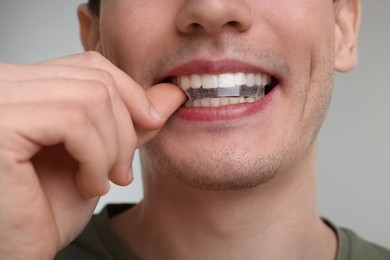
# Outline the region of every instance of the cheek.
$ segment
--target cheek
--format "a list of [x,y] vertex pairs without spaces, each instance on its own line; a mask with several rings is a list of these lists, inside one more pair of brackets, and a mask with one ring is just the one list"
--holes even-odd
[[[291,65],[291,78],[286,82],[286,87],[283,92],[296,112],[290,116],[291,124],[298,126],[295,128],[291,128],[290,137],[293,136],[290,140],[299,140],[299,143],[306,145],[314,140],[321,126],[326,114],[329,105],[333,82],[334,64],[334,35],[335,25],[332,17],[333,13],[333,6],[330,1],[300,1],[298,0],[286,7],[280,7],[279,12],[274,14],[272,27],[276,29],[277,35],[278,49],[283,51],[285,56]],[[307,7],[305,8],[297,8],[297,2],[303,2],[299,5]],[[316,13],[312,10],[318,10]]]
[[[169,41],[169,31],[172,27],[173,14],[160,15],[163,13],[161,5],[158,1],[148,1],[150,5],[137,1],[103,1],[108,3],[101,15],[101,32],[102,51],[105,57],[127,73],[138,82],[142,84],[145,80],[143,75],[148,66],[155,58],[160,56]],[[151,19],[147,17],[156,17],[156,19]]]
[[267,23],[271,24],[272,31],[276,33],[279,37],[279,41],[283,43],[285,48],[289,50],[285,55],[295,57],[298,61],[308,55],[315,55],[315,52],[320,50],[334,41],[335,25],[333,15],[333,3],[329,0],[296,0],[292,1],[268,1],[274,3],[268,3],[263,11],[270,14],[267,17]]

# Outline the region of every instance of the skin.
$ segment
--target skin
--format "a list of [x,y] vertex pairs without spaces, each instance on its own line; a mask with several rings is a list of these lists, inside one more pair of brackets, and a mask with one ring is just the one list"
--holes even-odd
[[[0,136],[0,177],[0,206],[10,214],[0,217],[0,257],[49,259],[77,235],[90,218],[99,196],[108,191],[107,179],[124,186],[133,179],[128,175],[134,150],[140,146],[145,192],[144,200],[134,208],[112,219],[112,224],[119,237],[143,259],[201,259],[335,259],[337,243],[334,233],[321,221],[316,210],[315,187],[315,139],[325,116],[331,95],[334,71],[349,71],[356,63],[356,42],[360,16],[359,0],[319,1],[300,0],[291,2],[245,0],[226,3],[219,0],[123,1],[103,0],[99,18],[84,5],[79,8],[82,41],[86,50],[97,51],[61,58],[29,66],[0,64]],[[176,86],[160,83],[173,67],[197,59],[219,60],[234,59],[255,65],[277,76],[280,84],[270,103],[258,113],[233,120],[202,122],[184,120],[174,112],[185,100],[185,94]]]
[[[127,75],[113,65],[99,54],[90,52],[57,59],[33,65],[20,65],[0,64],[0,76],[1,80],[0,97],[1,118],[0,123],[1,144],[0,157],[0,203],[7,213],[0,216],[0,258],[9,259],[52,259],[56,252],[76,237],[90,219],[99,197],[109,191],[108,180],[121,185],[127,185],[132,181],[131,162],[134,151],[138,146],[153,137],[168,118],[185,99],[185,94],[175,86],[167,84],[161,84],[146,92]],[[131,89],[131,95],[125,93],[125,89]],[[169,102],[165,95],[170,95]]]

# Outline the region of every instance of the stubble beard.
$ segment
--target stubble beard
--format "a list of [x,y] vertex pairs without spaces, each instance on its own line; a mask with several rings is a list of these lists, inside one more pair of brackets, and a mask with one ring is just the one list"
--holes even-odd
[[256,187],[270,181],[276,177],[283,167],[283,162],[289,161],[287,157],[289,153],[284,149],[280,149],[278,153],[265,156],[255,156],[244,149],[239,149],[235,146],[226,145],[221,153],[216,153],[214,149],[207,149],[207,147],[198,151],[190,156],[182,156],[178,157],[176,153],[171,151],[163,145],[163,141],[157,137],[145,145],[141,150],[141,160],[144,163],[152,164],[142,168],[155,169],[159,173],[172,175],[179,183],[195,189],[207,191],[225,191],[244,190]]
[[225,136],[224,131],[215,131],[210,133],[209,140],[220,140],[215,147],[211,144],[200,148],[188,149],[185,144],[176,147],[176,151],[168,142],[163,130],[153,139],[140,148],[141,163],[144,169],[148,169],[151,174],[167,174],[174,177],[178,182],[192,188],[207,191],[229,191],[250,189],[269,182],[281,174],[299,165],[314,148],[316,138],[327,113],[329,106],[333,81],[333,77],[326,77],[322,82],[326,82],[329,87],[328,91],[323,92],[315,102],[318,106],[309,116],[310,120],[305,120],[290,138],[282,140],[276,145],[272,145],[272,149],[260,149],[262,143],[257,139],[251,141],[261,143],[247,147],[240,142],[221,142],[221,136]]
[[[288,171],[299,164],[315,145],[316,138],[326,116],[329,107],[332,91],[334,72],[333,68],[334,60],[325,55],[333,52],[334,46],[330,45],[328,51],[318,55],[322,58],[318,69],[321,73],[313,75],[312,71],[307,72],[309,76],[303,87],[296,90],[295,98],[301,104],[313,106],[310,112],[296,115],[300,120],[295,121],[295,129],[290,137],[275,145],[271,151],[267,150],[261,151],[257,148],[247,149],[239,144],[237,150],[237,144],[226,142],[216,149],[205,147],[198,149],[193,149],[190,156],[184,144],[179,147],[184,151],[174,151],[163,135],[164,129],[153,139],[140,148],[142,168],[150,170],[150,174],[167,174],[174,177],[178,182],[196,189],[208,191],[220,191],[243,190],[253,188],[269,182],[281,174]],[[307,99],[308,92],[312,87],[321,89],[319,94]],[[226,133],[217,130],[211,133],[209,140],[217,139]],[[288,66],[280,66],[284,68]]]

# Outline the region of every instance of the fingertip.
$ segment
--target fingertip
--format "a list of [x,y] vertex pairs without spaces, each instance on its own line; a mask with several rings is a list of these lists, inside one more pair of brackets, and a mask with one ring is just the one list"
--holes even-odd
[[132,118],[135,125],[136,126],[144,130],[156,130],[162,127],[166,120],[187,100],[187,96],[181,88],[173,84],[167,83],[162,83],[153,86],[146,90],[146,96],[138,95],[139,100],[135,100],[133,95],[133,100],[127,99],[126,104],[129,109]]
[[111,181],[117,185],[122,186],[126,186],[130,184],[133,180],[133,172],[131,168],[129,170],[127,166],[126,169],[119,170],[114,170],[110,172],[109,177],[110,181]]
[[183,90],[179,87],[173,84],[167,83],[162,83],[154,86],[150,88],[146,91],[148,97],[151,103],[153,112],[157,111],[160,119],[165,120],[169,118],[187,99],[187,97]]
[[97,182],[93,183],[87,181],[87,180],[83,179],[82,174],[78,173],[77,175],[76,173],[76,184],[77,188],[82,196],[87,199],[91,199],[102,196],[108,193],[111,187],[110,183],[108,180],[104,182],[100,183]]

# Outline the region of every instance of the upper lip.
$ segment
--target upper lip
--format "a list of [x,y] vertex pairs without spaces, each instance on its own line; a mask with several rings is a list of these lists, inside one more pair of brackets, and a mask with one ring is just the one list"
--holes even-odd
[[171,69],[163,72],[159,78],[158,82],[162,82],[172,77],[176,78],[176,77],[194,74],[213,74],[232,73],[236,72],[253,73],[264,73],[276,78],[275,73],[270,72],[266,70],[261,67],[237,60],[229,59],[215,61],[205,60],[195,60],[191,61],[175,66]]

